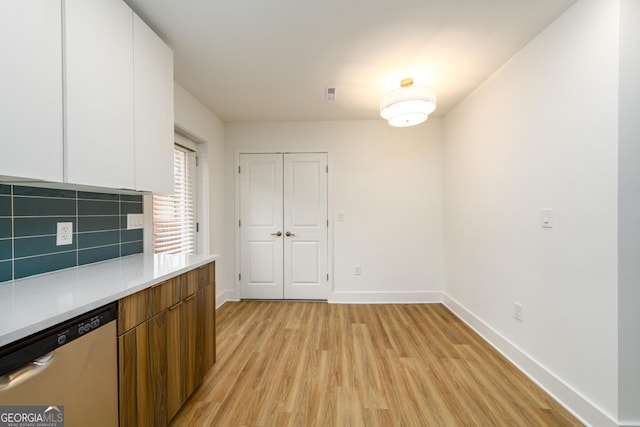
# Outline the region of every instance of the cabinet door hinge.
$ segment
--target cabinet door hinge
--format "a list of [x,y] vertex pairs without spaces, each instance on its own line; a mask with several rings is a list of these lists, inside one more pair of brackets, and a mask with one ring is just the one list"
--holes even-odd
[[329,226],[329,220],[327,218],[326,224],[328,228]]
[[326,173],[328,173],[328,165],[326,165],[326,167],[325,170],[326,168]]
[[199,158],[197,155],[195,158],[196,167],[200,166],[199,165]]
[[240,228],[241,226],[241,221],[239,218],[238,225]]
[[199,223],[196,223],[196,232],[199,232]]
[[238,172],[240,175],[241,171],[241,166],[238,166]]
[[238,278],[239,281],[241,281],[241,273],[239,273]]
[[328,282],[329,280],[329,275],[327,272],[326,279]]

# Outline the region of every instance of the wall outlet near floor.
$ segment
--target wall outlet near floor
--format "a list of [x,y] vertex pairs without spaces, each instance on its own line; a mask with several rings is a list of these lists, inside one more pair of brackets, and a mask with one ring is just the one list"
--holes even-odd
[[73,222],[58,222],[57,224],[56,245],[58,246],[67,245],[71,245],[73,242]]
[[127,214],[127,228],[128,230],[137,229],[142,229],[144,226],[144,214],[133,214],[129,213],[131,214]]
[[361,275],[362,272],[361,265],[355,265],[354,268],[354,275]]
[[523,305],[519,303],[516,302],[514,305],[514,318],[518,321],[522,322],[523,320]]
[[543,208],[541,211],[541,227],[544,228],[553,228],[553,213],[551,208]]

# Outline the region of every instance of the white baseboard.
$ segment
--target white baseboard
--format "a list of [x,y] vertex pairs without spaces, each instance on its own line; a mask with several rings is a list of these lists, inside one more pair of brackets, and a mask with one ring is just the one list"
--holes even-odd
[[409,291],[389,292],[385,291],[371,292],[342,292],[338,291],[330,294],[328,301],[330,303],[359,304],[382,304],[405,303],[438,303],[442,302],[442,292],[438,291]]
[[228,290],[223,290],[216,294],[216,309],[220,307],[225,303],[228,301],[238,301],[238,299],[234,298],[235,294],[235,291],[226,289]]
[[600,427],[618,427],[618,423],[594,404],[582,396],[569,385],[565,383],[527,354],[467,309],[454,299],[443,292],[443,302],[451,311],[480,335],[484,339],[533,381],[537,384],[568,410],[583,422],[588,425]]

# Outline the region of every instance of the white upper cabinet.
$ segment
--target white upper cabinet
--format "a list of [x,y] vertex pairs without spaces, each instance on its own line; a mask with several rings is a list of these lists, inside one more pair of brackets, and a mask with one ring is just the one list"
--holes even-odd
[[173,160],[174,130],[173,58],[172,50],[136,15],[134,15],[133,28],[135,137],[135,187],[139,190],[151,191],[155,193],[170,194],[174,192]]
[[61,182],[63,178],[63,140],[62,65],[61,2],[52,0],[22,0],[3,2],[0,17],[0,55],[3,59],[0,83],[0,131],[2,135],[0,146],[0,176],[26,178]]
[[0,20],[0,54],[3,59],[0,87],[0,130],[2,134],[0,161],[0,179],[10,179],[58,182],[97,187],[173,193],[173,55],[171,50],[122,0],[16,0],[4,2]]
[[134,99],[133,76],[133,12],[122,0],[64,0],[65,49],[64,58],[66,100],[65,109],[65,140],[66,170],[65,182],[102,187],[135,189],[134,168]]

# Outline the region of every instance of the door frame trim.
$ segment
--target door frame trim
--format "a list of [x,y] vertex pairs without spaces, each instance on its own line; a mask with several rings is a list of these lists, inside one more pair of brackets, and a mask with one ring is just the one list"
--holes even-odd
[[240,154],[276,154],[299,153],[327,153],[327,159],[328,170],[327,181],[327,217],[329,220],[329,226],[327,232],[327,269],[329,276],[327,300],[331,300],[334,292],[334,245],[333,240],[334,220],[332,199],[333,189],[332,158],[331,150],[329,148],[321,149],[301,149],[297,150],[285,149],[241,149],[235,149],[234,156],[234,248],[234,275],[233,288],[234,298],[229,298],[236,300],[242,299],[241,287],[238,278],[241,270],[240,261],[241,244],[240,239],[240,228],[238,225],[240,218],[240,174],[237,172],[240,165]]

